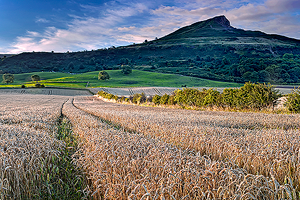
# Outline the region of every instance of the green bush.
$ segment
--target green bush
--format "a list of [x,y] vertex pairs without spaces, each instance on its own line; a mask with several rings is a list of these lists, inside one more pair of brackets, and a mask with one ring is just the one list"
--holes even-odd
[[44,88],[46,86],[43,84],[37,83],[36,82],[35,87],[40,88]]
[[165,94],[160,98],[160,104],[165,105],[167,104],[169,99],[169,95]]
[[122,73],[126,75],[132,73],[132,68],[130,66],[126,65],[123,66],[122,64]]
[[101,80],[106,80],[110,78],[109,74],[105,71],[100,71],[98,75],[98,79]]
[[2,79],[3,79],[3,83],[9,84],[7,83],[13,83],[14,81],[14,75],[13,74],[5,73],[7,74],[3,74]]
[[156,95],[152,98],[152,102],[156,105],[159,105],[160,103],[160,98],[162,98],[158,95]]
[[174,96],[175,95],[170,95],[168,101],[168,105],[175,105],[176,103]]
[[146,102],[146,97],[144,93],[140,93],[142,94],[134,94],[132,99],[132,103],[136,104],[140,104]]
[[300,86],[298,89],[294,89],[293,88],[292,93],[288,94],[287,99],[287,100],[284,105],[286,106],[289,111],[296,113],[300,113]]
[[237,108],[248,109],[257,109],[261,110],[263,108],[269,107],[273,107],[275,104],[276,98],[277,100],[279,96],[277,91],[275,91],[271,85],[269,85],[258,83],[257,84],[253,83],[247,82],[244,86],[239,89],[236,101],[237,103]]
[[211,89],[207,89],[209,90],[206,90],[205,96],[203,100],[202,106],[210,106],[208,107],[216,106],[220,106],[221,101],[221,97],[220,92],[216,91],[218,90]]
[[105,98],[109,99],[113,99],[114,97],[114,95],[109,93],[106,93]]
[[146,102],[147,99],[144,93],[141,93],[139,96],[138,100],[137,100],[139,104],[142,103]]
[[223,106],[232,108],[237,106],[237,101],[238,91],[239,91],[238,89],[234,89],[230,88],[228,90],[227,88],[223,90],[221,102],[222,102]]

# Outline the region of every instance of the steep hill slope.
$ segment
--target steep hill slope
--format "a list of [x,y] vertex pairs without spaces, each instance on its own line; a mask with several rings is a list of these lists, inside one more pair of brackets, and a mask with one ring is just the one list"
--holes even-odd
[[90,51],[66,53],[54,53],[40,52],[24,53],[7,58],[3,58],[0,63],[0,71],[5,72],[16,73],[40,71],[83,72],[106,69],[118,69],[123,65],[130,65],[134,68],[147,71],[179,74],[211,79],[236,82],[253,81],[277,83],[300,83],[300,41],[295,39],[289,38],[284,36],[267,34],[259,31],[248,31],[232,27],[226,16],[219,16],[204,21],[198,22],[180,29],[159,39],[139,44],[107,49],[101,49]]

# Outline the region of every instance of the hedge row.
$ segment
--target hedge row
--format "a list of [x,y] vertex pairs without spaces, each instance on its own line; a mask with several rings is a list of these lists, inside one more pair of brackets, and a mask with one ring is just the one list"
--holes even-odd
[[225,89],[221,93],[214,89],[204,89],[200,90],[192,88],[186,88],[181,90],[177,90],[171,95],[166,94],[162,96],[157,95],[148,97],[146,97],[144,93],[140,94],[135,94],[129,98],[123,97],[119,97],[115,95],[107,93],[103,91],[99,91],[98,95],[108,99],[113,99],[120,102],[129,102],[137,104],[146,103],[144,102],[152,103],[156,105],[178,105],[182,107],[196,107],[200,108],[211,107],[218,107],[234,109],[245,109],[260,110],[266,108],[274,108],[276,101],[280,96],[276,90],[270,85],[263,84],[259,83],[253,83],[247,82],[243,87],[234,89],[233,88]]

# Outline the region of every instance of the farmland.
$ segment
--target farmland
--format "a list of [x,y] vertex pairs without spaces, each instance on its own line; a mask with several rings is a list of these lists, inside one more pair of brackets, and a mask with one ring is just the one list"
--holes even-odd
[[[32,95],[24,94],[4,94],[0,95],[1,108],[0,113],[1,141],[0,145],[1,159],[1,198],[12,198],[17,199],[50,197],[55,194],[55,182],[43,179],[45,170],[40,169],[49,169],[46,174],[52,181],[57,176],[56,168],[62,169],[53,159],[63,157],[65,149],[77,149],[72,157],[72,168],[77,169],[75,177],[82,177],[81,170],[90,184],[73,187],[76,191],[65,194],[65,198],[72,194],[81,194],[72,199],[79,199],[88,195],[96,199],[232,199],[297,199],[299,195],[300,178],[299,157],[300,141],[299,122],[300,118],[299,114],[281,115],[275,114],[204,111],[143,107],[105,102],[93,96]],[[76,145],[68,148],[70,140],[61,140],[58,133],[64,123],[68,125],[74,137],[71,141]]]
[[241,85],[241,84],[230,82],[213,81],[211,80],[198,78],[179,75],[171,74],[156,73],[152,72],[146,72],[138,70],[133,70],[132,74],[125,75],[119,70],[107,70],[111,78],[104,81],[98,80],[98,75],[99,71],[95,71],[78,74],[63,73],[57,72],[40,72],[30,73],[14,74],[15,78],[14,83],[8,84],[2,83],[2,74],[0,77],[0,88],[11,87],[16,87],[20,88],[23,83],[27,87],[33,87],[35,82],[31,81],[31,75],[35,74],[39,75],[41,79],[40,83],[45,85],[47,87],[56,87],[79,88],[84,88],[88,87],[92,88],[97,87],[153,87],[157,86],[170,87],[181,87],[182,85],[186,85],[189,87],[237,87]]

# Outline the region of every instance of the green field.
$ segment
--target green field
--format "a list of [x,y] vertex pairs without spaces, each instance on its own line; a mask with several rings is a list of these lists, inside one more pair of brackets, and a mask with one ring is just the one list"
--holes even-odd
[[95,87],[180,87],[185,84],[188,87],[238,87],[243,84],[216,81],[186,76],[170,74],[166,74],[133,70],[132,74],[126,75],[122,74],[120,70],[107,70],[111,78],[108,80],[98,80],[98,75],[99,71],[96,71],[79,74],[60,73],[52,72],[41,72],[18,74],[14,74],[15,78],[14,83],[6,85],[2,83],[2,75],[0,79],[1,82],[0,87],[21,87],[22,83],[28,87],[32,87],[33,83],[31,80],[31,75],[35,74],[39,75],[41,79],[40,83],[44,84],[47,87],[63,87],[76,88]]

